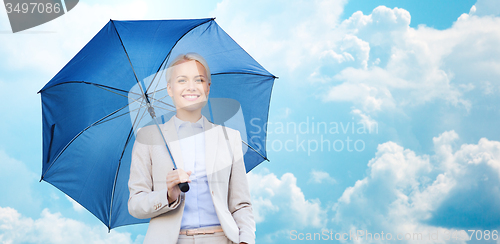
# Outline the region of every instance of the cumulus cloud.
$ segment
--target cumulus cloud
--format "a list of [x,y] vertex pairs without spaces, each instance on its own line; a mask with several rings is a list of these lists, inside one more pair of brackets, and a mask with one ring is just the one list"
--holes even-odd
[[[486,95],[499,88],[498,82],[500,62],[500,47],[494,44],[500,42],[500,32],[497,27],[500,23],[500,18],[493,16],[463,15],[447,30],[437,30],[423,26],[416,28],[409,28],[410,15],[406,10],[397,8],[391,9],[381,6],[373,10],[372,14],[364,15],[360,12],[356,12],[348,19],[342,22],[339,28],[352,35],[356,36],[369,44],[370,52],[367,70],[354,67],[345,68],[329,79],[341,83],[331,87],[323,100],[328,101],[350,101],[366,112],[372,112],[386,109],[403,108],[440,100],[457,107],[470,110],[472,102],[464,96],[475,89],[474,83],[484,84],[483,89]],[[492,1],[478,1],[477,5],[483,8]],[[341,94],[354,94],[351,98]]]
[[[147,11],[146,5],[141,1],[130,1],[118,5],[96,4],[92,5],[81,1],[74,9],[66,14],[54,20],[34,28],[15,34],[6,34],[0,35],[0,53],[3,58],[3,66],[11,70],[29,70],[39,72],[48,75],[53,75],[65,65],[110,19],[139,19],[144,16]],[[0,26],[4,30],[10,30],[9,21],[3,21]],[[0,11],[0,19],[8,19],[5,11]]]
[[[455,45],[459,45],[466,39],[471,38],[470,32],[483,23],[464,29],[457,22],[451,29],[440,31],[422,26],[417,29],[409,27],[411,17],[408,11],[397,8],[391,9],[379,5],[370,15],[364,15],[360,12],[356,12],[348,19],[342,22],[339,28],[351,34],[368,43],[370,50],[370,55],[367,59],[368,68],[347,67],[333,77],[334,82],[340,80],[341,84],[331,87],[323,100],[328,101],[348,100],[362,107],[364,111],[370,112],[397,107],[404,107],[410,105],[418,105],[439,99],[443,100],[453,105],[469,109],[471,105],[469,101],[463,98],[463,93],[470,90],[459,89],[461,83],[471,82],[474,80],[462,81],[457,84],[453,83],[457,66],[467,61],[461,59],[457,60],[456,56],[470,51],[463,49],[454,49]],[[495,35],[500,32],[487,27],[482,37],[486,38],[496,40]],[[355,94],[363,94],[349,98],[339,95],[350,90]],[[454,60],[457,64],[452,64],[448,61]],[[364,93],[359,93],[361,86],[363,89]],[[479,73],[477,69],[473,73]],[[490,74],[497,71],[489,71]]]
[[81,222],[63,217],[60,213],[52,213],[45,208],[38,219],[27,218],[22,215],[15,209],[7,207],[0,207],[0,242],[5,243],[62,243],[60,244],[72,243],[141,243],[143,237],[139,236],[135,241],[131,240],[130,234],[117,232],[113,230],[109,233],[105,227],[91,227]]
[[[218,22],[246,49],[273,72],[285,77],[288,82],[293,82],[299,90],[307,89],[305,80],[315,83],[313,95],[325,102],[350,102],[364,113],[374,114],[380,111],[402,111],[406,108],[439,101],[469,111],[473,103],[466,95],[477,88],[471,84],[478,82],[485,84],[485,93],[494,94],[488,91],[497,90],[500,86],[497,81],[500,74],[500,48],[497,44],[500,40],[500,18],[490,15],[478,15],[479,9],[496,11],[495,0],[478,0],[476,13],[460,17],[450,29],[438,30],[421,25],[417,28],[410,28],[411,14],[405,9],[380,6],[367,15],[359,11],[342,22],[339,17],[346,1],[315,1],[311,2],[297,1],[292,4],[284,4],[280,0],[270,5],[282,5],[278,8],[270,7],[268,1],[255,1],[251,3],[228,1],[221,1],[213,13],[218,16]],[[283,11],[269,13],[264,9],[278,9]],[[247,9],[244,15],[235,9]],[[321,15],[326,11],[330,11],[330,15]]]
[[327,221],[326,216],[326,209],[322,209],[320,199],[306,199],[300,187],[297,186],[297,178],[291,173],[285,173],[279,179],[275,174],[266,172],[259,174],[249,172],[248,178],[256,222],[258,223],[271,218],[280,219],[283,223],[284,227],[292,227],[296,228],[315,227],[319,228],[325,226]]
[[351,229],[368,230],[372,233],[392,233],[394,238],[396,233],[428,233],[438,231],[441,238],[437,240],[428,240],[428,243],[451,243],[444,239],[446,232],[450,233],[455,230],[480,229],[492,231],[500,226],[500,211],[497,207],[500,203],[500,192],[498,188],[500,177],[500,142],[483,138],[476,144],[463,144],[458,149],[456,143],[459,137],[454,131],[447,131],[433,139],[435,150],[435,155],[418,155],[413,151],[402,147],[393,142],[389,142],[379,145],[375,157],[369,161],[368,166],[367,177],[357,181],[353,186],[346,189],[333,208],[335,215],[332,221],[346,232]]
[[326,183],[332,184],[336,183],[336,181],[333,177],[332,178],[328,172],[315,170],[313,169],[310,173],[310,177],[309,182],[311,183],[315,183],[319,184]]
[[38,175],[29,170],[27,166],[22,162],[11,157],[1,149],[0,152],[0,184],[2,187],[0,193],[3,197],[0,198],[0,206],[17,206],[29,209],[36,209],[41,205],[40,196],[33,189],[33,183],[38,182]]
[[[298,75],[292,83],[305,85],[300,74],[304,69],[309,69],[312,61],[317,65],[320,57],[332,55],[324,52],[330,41],[336,45],[336,41],[342,41],[345,37],[329,31],[337,25],[344,6],[348,2],[344,0],[331,1],[325,0],[317,0],[309,1],[301,0],[292,2],[283,0],[275,1],[256,0],[251,2],[245,1],[235,1],[223,0],[211,14],[217,17],[217,22],[246,50],[273,73],[279,71],[281,76]],[[348,50],[344,52],[338,51],[348,59],[356,54],[348,54]],[[344,48],[347,49],[351,48],[351,42],[347,42]]]
[[500,7],[497,1],[493,0],[478,0],[475,5],[471,8],[470,14],[478,15],[479,16],[496,15],[496,16],[500,15]]
[[362,112],[362,111],[358,109],[354,109],[350,112],[353,114],[359,117],[359,123],[361,123],[364,127],[366,129],[367,133],[373,133],[378,134],[378,122],[371,118],[371,116]]
[[86,209],[77,202],[68,196],[66,194],[66,199],[71,202],[73,209],[78,212],[82,212]]

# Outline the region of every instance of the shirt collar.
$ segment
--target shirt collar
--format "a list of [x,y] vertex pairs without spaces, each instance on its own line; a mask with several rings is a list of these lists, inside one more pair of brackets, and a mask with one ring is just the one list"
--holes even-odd
[[193,124],[193,126],[200,127],[201,127],[203,131],[204,127],[204,116],[202,115],[200,119],[194,123],[192,123],[188,121],[184,121],[180,119],[175,115],[174,114],[174,119],[176,130],[179,131],[179,129],[181,126],[185,126],[191,124]]

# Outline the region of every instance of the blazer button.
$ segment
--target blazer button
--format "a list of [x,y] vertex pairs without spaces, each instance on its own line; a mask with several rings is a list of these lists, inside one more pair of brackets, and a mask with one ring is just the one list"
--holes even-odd
[[212,195],[214,195],[214,192],[212,190]]

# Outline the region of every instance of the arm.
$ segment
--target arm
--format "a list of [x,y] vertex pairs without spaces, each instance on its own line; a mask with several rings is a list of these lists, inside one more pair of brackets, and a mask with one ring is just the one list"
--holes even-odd
[[235,136],[232,137],[233,163],[229,182],[228,201],[229,209],[239,229],[240,242],[255,244],[255,232],[256,228],[252,210],[251,199],[246,174],[241,143],[241,136],[238,130]]
[[169,206],[167,198],[168,189],[166,187],[162,190],[153,192],[152,165],[149,145],[144,144],[136,140],[132,152],[132,157],[130,171],[130,176],[128,184],[130,193],[128,204],[129,213],[134,217],[143,219],[155,217],[159,215],[167,212],[176,208],[180,205],[180,196]]

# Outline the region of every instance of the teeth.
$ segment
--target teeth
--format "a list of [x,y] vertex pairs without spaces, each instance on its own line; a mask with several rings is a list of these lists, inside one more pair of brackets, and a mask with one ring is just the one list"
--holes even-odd
[[191,98],[190,99],[199,97],[196,95],[186,95],[183,97],[187,98]]

